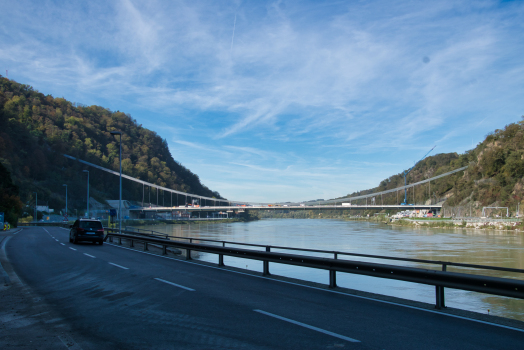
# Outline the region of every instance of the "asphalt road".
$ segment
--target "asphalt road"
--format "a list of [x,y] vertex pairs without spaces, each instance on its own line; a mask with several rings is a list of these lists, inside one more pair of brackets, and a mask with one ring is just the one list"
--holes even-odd
[[[45,318],[42,323],[60,325],[42,332],[47,336],[62,329],[66,332],[49,339],[48,348],[54,348],[61,342],[65,349],[337,349],[521,349],[524,343],[524,332],[473,321],[296,285],[143,253],[107,244],[101,246],[88,243],[74,245],[68,241],[68,230],[54,227],[36,227],[24,229],[4,242],[9,268],[19,277],[21,284],[46,305]],[[0,346],[7,332],[19,329],[6,323],[3,327],[4,335],[0,335]]]

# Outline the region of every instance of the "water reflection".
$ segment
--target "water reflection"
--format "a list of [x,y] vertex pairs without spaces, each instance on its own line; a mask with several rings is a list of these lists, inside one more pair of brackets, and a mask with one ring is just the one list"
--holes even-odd
[[[524,235],[520,233],[495,231],[413,228],[389,226],[375,223],[352,221],[302,219],[270,219],[250,223],[177,225],[151,226],[147,228],[174,236],[193,238],[194,243],[204,239],[300,248],[350,252],[355,253],[474,264],[524,269]],[[412,283],[343,273],[337,273],[337,283],[340,286],[434,304],[434,287]],[[448,306],[484,313],[490,312],[495,315],[524,320],[524,301],[520,300],[446,288],[446,302]],[[328,271],[270,263],[270,273],[321,283],[328,284]],[[489,270],[475,270],[468,268],[448,267],[448,271],[471,273],[500,277],[524,279],[523,274]],[[226,265],[258,271],[262,271],[262,262],[232,257],[223,257]],[[345,256],[338,256],[342,259],[376,262],[435,269],[440,269],[442,266]],[[193,252],[191,257],[214,263],[218,263],[218,255]],[[291,253],[332,258],[332,254],[294,252],[286,251]],[[285,251],[277,249],[271,251]]]

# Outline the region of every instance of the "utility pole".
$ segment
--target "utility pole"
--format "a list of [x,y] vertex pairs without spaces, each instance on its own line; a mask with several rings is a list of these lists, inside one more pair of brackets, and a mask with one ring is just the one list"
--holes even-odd
[[83,172],[87,173],[87,208],[86,217],[89,218],[89,171],[87,170],[83,170]]
[[121,209],[122,201],[122,153],[122,132],[116,131],[109,132],[113,135],[119,135],[119,171],[120,175],[119,196],[119,211],[118,215],[119,219],[119,231],[121,234],[121,229],[122,213]]
[[66,187],[66,202],[65,213],[65,217],[68,218],[68,211],[67,196],[67,185],[65,184],[62,185]]

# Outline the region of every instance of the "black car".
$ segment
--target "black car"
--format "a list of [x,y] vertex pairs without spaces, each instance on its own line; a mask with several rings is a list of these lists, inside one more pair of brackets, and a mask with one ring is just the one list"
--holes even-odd
[[81,241],[89,241],[94,243],[98,242],[101,246],[103,244],[104,234],[104,230],[102,224],[99,220],[87,219],[80,219],[76,220],[74,224],[70,226],[71,230],[69,236],[69,241],[75,244]]

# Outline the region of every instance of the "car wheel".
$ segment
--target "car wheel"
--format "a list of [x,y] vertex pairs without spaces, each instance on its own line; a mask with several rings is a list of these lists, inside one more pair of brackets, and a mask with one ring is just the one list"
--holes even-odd
[[103,245],[103,240],[100,240],[99,243],[99,245]]

